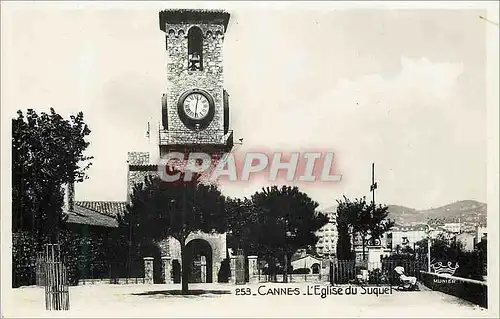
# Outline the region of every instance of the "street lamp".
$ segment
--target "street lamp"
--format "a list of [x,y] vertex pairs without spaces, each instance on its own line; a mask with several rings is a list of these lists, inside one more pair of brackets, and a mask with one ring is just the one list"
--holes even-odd
[[288,283],[288,275],[289,277],[288,270],[288,262],[289,264],[288,257],[288,240],[292,239],[294,235],[291,231],[287,230],[285,234],[286,235],[285,244],[284,266],[284,278],[283,278],[285,283]]
[[431,238],[430,234],[431,228],[429,224],[425,224],[425,225],[427,229],[427,270],[430,274],[431,270],[431,256],[430,252],[431,248]]

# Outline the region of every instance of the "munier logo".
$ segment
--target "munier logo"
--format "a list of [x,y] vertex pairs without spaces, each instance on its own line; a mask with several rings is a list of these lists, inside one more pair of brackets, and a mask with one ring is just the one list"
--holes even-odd
[[439,274],[453,276],[456,271],[459,267],[458,263],[455,263],[455,265],[450,261],[448,261],[446,266],[441,262],[442,261],[431,264],[431,268],[435,273]]
[[170,152],[161,158],[158,167],[158,175],[165,182],[177,182],[183,175],[184,181],[190,181],[195,174],[206,175],[210,181],[215,181],[225,177],[230,181],[249,181],[251,177],[264,174],[264,177],[271,181],[275,181],[280,178],[280,172],[286,172],[286,181],[319,182],[341,182],[342,176],[333,172],[333,167],[335,154],[331,152],[297,152],[268,154],[261,152],[248,152],[241,156],[237,156],[233,153],[226,153],[216,158],[206,153],[197,152],[186,154],[178,152]]

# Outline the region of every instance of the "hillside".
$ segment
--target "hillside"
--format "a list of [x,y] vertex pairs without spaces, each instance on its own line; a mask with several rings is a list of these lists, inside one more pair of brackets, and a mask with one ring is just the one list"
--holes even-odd
[[390,218],[395,220],[399,224],[407,224],[428,222],[432,223],[439,222],[457,222],[459,221],[469,223],[477,223],[486,225],[487,219],[487,204],[471,200],[463,200],[439,207],[420,211],[415,209],[402,206],[393,205],[389,205]]
[[[416,224],[428,222],[432,224],[448,222],[456,222],[460,219],[461,222],[486,225],[487,221],[487,204],[471,200],[463,200],[439,207],[422,210],[396,205],[389,205],[389,218],[395,220],[396,224],[406,225],[411,224]],[[336,212],[336,206],[332,206],[327,208],[321,209],[322,212]]]

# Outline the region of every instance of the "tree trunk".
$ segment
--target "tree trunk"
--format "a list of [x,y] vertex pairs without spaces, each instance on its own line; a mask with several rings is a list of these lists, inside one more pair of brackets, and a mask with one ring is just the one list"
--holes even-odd
[[356,258],[356,238],[357,234],[353,229],[352,233],[352,237],[350,239],[352,250],[354,257],[355,260]]
[[274,282],[278,281],[276,280],[277,274],[276,274],[277,272],[276,262],[273,256],[269,262],[268,271],[270,279],[270,281]]
[[283,281],[284,283],[288,283],[288,256],[286,252],[284,255],[284,266]]
[[185,295],[189,293],[188,283],[189,279],[189,275],[188,271],[185,248],[185,239],[181,239],[180,241],[181,255],[181,278],[182,290],[182,294]]
[[362,249],[363,263],[365,260],[365,236],[363,233],[362,238]]

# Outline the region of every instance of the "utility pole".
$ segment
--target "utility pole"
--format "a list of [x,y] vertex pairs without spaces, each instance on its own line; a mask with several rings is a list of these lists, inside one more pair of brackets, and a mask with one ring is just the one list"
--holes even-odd
[[374,173],[375,167],[375,163],[372,163],[372,183],[370,187],[370,191],[372,192],[372,203],[375,208],[375,191],[377,188],[377,183],[375,181],[375,177]]
[[151,131],[150,127],[150,123],[148,120],[147,125],[146,137],[148,140],[148,144],[150,141],[150,137]]
[[[377,188],[377,184],[375,181],[375,177],[374,173],[375,167],[375,163],[372,163],[372,183],[370,186],[370,191],[372,192],[372,196],[373,214],[375,211],[375,191]],[[362,238],[363,259],[364,261],[365,259],[365,244],[366,238],[364,235]],[[372,236],[373,234],[369,235]],[[369,240],[373,240],[373,237],[372,239]]]
[[429,229],[429,233],[427,243],[427,267],[429,274],[431,271],[431,243],[430,230],[430,226]]

